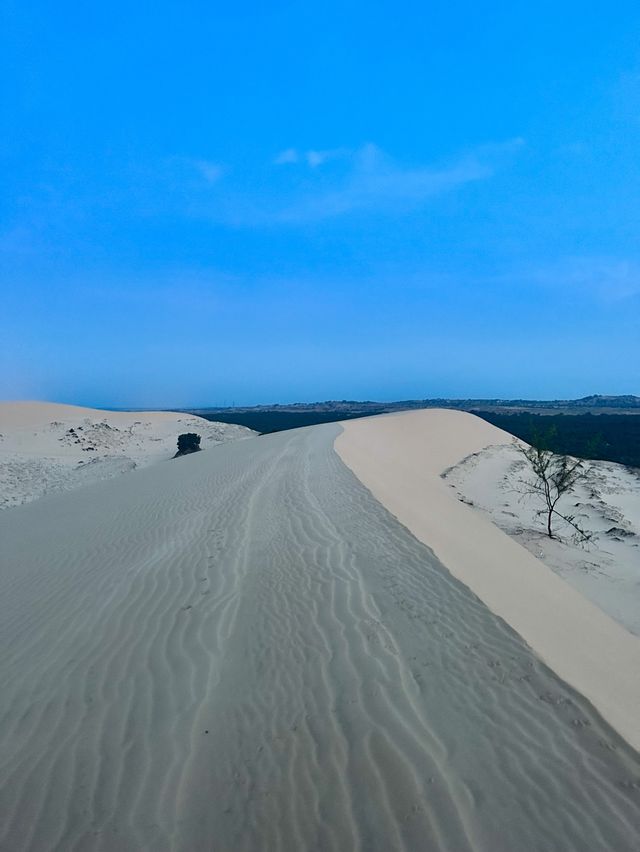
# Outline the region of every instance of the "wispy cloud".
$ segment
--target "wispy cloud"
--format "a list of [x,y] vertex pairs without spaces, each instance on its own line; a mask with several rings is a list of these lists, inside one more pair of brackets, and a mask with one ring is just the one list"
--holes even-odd
[[319,150],[313,149],[301,151],[295,148],[287,148],[280,152],[273,161],[275,165],[305,164],[313,169],[318,167],[331,160],[351,157],[353,152],[345,148],[339,148]]
[[300,153],[294,148],[288,148],[283,150],[277,155],[273,161],[275,165],[279,165],[294,164],[300,162]]
[[195,159],[190,161],[192,165],[204,178],[210,184],[217,182],[222,177],[224,170],[220,164],[202,159]]
[[348,172],[335,186],[328,189],[324,186],[315,193],[309,193],[273,214],[278,221],[292,223],[318,220],[344,215],[354,211],[369,210],[382,212],[414,207],[435,196],[472,182],[489,178],[494,172],[500,157],[521,146],[524,140],[516,139],[499,145],[485,146],[445,164],[437,166],[402,166],[395,162],[374,144],[366,144],[352,155]]
[[527,279],[532,283],[543,287],[569,289],[586,296],[596,296],[605,301],[621,301],[640,294],[640,263],[634,260],[596,256],[573,256],[564,258],[529,271],[518,277]]
[[[302,151],[292,147],[281,151],[271,164],[281,166],[294,165],[306,167],[257,173],[256,177],[243,173],[236,182],[225,181],[223,193],[219,188],[220,179],[227,172],[217,163],[199,159],[174,159],[182,175],[181,204],[185,205],[185,213],[240,228],[285,225],[302,225],[359,213],[377,215],[404,213],[420,208],[433,198],[472,183],[490,178],[524,142],[519,138],[500,143],[481,146],[443,162],[434,164],[401,164],[373,143],[367,143],[354,151],[343,147]],[[261,187],[259,195],[253,189],[258,183]],[[331,168],[321,167],[333,160]]]
[[178,183],[192,183],[196,180],[207,185],[213,185],[221,179],[226,170],[222,164],[204,158],[181,156],[170,156],[164,160],[162,176],[165,181],[172,181]]
[[350,156],[351,152],[343,148],[334,148],[336,149],[320,150],[308,150],[305,155],[308,164],[312,169],[320,166],[329,161]]

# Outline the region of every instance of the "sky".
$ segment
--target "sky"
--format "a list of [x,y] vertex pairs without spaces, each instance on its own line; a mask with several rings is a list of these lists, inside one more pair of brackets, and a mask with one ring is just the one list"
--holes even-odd
[[0,273],[0,397],[119,407],[178,407],[344,399],[399,399],[437,397],[572,398],[594,393],[640,393],[640,8],[636,2],[411,2],[188,2],[91,3],[5,0],[0,22],[1,110]]

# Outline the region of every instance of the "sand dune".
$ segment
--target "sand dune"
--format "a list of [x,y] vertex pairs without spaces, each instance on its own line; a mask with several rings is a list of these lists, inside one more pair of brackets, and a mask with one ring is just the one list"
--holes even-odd
[[381,850],[505,850],[636,850],[640,827],[640,759],[583,698],[562,682],[503,620],[497,617],[371,495],[333,450],[341,426],[327,425],[244,441],[16,508],[0,516],[3,565],[0,592],[2,642],[1,849],[15,852],[50,850]]
[[456,577],[462,580],[497,614],[504,618],[554,670],[589,699],[636,749],[640,746],[640,640],[606,615],[602,610],[576,591],[479,513],[456,499],[441,475],[471,454],[483,451],[488,447],[513,441],[507,433],[466,412],[428,410],[346,422],[336,445],[343,459],[379,500],[421,540],[429,544]]
[[47,402],[0,402],[0,509],[22,504],[52,492],[67,491],[82,485],[107,479],[140,467],[171,458],[175,454],[177,437],[181,432],[194,431],[201,435],[203,449],[228,441],[253,436],[254,432],[241,426],[211,422],[199,417],[174,412],[115,412]]
[[460,498],[480,511],[571,585],[630,631],[640,636],[640,472],[611,462],[584,461],[585,478],[559,503],[559,510],[575,514],[579,523],[595,537],[584,544],[573,541],[573,529],[556,518],[557,539],[549,539],[545,533],[543,520],[536,514],[541,505],[539,500],[524,493],[523,482],[532,478],[525,462],[515,446],[510,443],[494,445],[468,456],[459,464],[447,471],[445,479]]

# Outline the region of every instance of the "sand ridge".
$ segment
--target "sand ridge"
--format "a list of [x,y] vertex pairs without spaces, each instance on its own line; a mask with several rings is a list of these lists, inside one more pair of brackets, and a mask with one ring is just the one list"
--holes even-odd
[[340,427],[333,424],[226,444],[215,450],[13,509],[0,516],[3,567],[0,576],[1,701],[0,752],[0,847],[15,852],[134,849],[229,852],[325,850],[511,852],[635,850],[640,827],[640,760],[590,706],[543,665],[518,636],[461,583],[367,491],[332,449]]
[[442,478],[443,473],[471,454],[480,452],[492,445],[511,442],[511,436],[469,413],[447,410],[423,410],[343,422],[344,432],[336,439],[336,449],[346,464],[395,517],[422,541],[429,545],[452,573],[481,598],[493,612],[505,619],[562,678],[584,695],[635,748],[640,748],[640,639],[624,629],[473,508],[460,502]]

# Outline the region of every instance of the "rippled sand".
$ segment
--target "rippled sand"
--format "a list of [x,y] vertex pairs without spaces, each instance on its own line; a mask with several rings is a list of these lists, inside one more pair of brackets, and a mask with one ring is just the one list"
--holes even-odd
[[462,584],[367,491],[333,450],[340,427],[332,424],[223,445],[203,453],[7,511],[0,516],[1,571],[1,849],[6,850],[181,850],[367,850],[506,850],[636,850],[640,827],[640,760],[584,700],[543,665],[515,632]]

